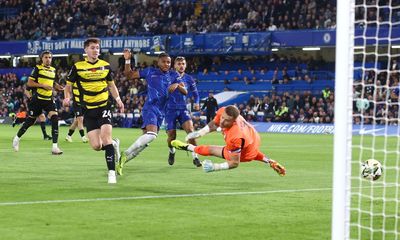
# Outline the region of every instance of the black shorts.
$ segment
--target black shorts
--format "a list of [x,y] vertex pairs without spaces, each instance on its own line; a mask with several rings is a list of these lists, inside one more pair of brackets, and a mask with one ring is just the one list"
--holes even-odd
[[75,100],[73,103],[73,110],[75,117],[78,117],[83,116],[83,111],[82,107],[78,104],[75,103]]
[[109,106],[105,106],[103,107],[92,109],[85,109],[84,112],[84,123],[87,130],[87,132],[89,132],[96,129],[100,129],[101,125],[108,124],[112,125],[112,120],[111,122],[112,116],[111,111]]
[[28,115],[31,117],[36,117],[43,113],[44,110],[47,114],[51,111],[53,111],[57,112],[57,109],[54,101],[52,100],[43,100],[35,98],[31,98],[33,99],[28,103],[28,108],[29,110]]

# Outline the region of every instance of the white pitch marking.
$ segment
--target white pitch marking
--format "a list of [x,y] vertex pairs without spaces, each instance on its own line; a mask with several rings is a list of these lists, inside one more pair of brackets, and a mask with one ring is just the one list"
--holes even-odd
[[86,202],[111,201],[131,200],[154,199],[182,198],[202,197],[225,196],[250,195],[256,195],[278,193],[285,193],[306,192],[327,191],[331,191],[333,188],[315,188],[313,189],[300,189],[278,190],[265,191],[247,192],[233,192],[211,193],[187,194],[158,195],[140,196],[123,197],[109,198],[101,198],[81,199],[49,200],[35,201],[13,202],[0,202],[0,206],[30,205],[39,204],[67,203]]

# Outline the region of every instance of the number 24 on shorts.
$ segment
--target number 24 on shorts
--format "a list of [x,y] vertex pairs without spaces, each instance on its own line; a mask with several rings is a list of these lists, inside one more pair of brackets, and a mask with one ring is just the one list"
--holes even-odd
[[109,110],[104,110],[102,111],[103,115],[102,113],[102,118],[111,118],[111,111]]

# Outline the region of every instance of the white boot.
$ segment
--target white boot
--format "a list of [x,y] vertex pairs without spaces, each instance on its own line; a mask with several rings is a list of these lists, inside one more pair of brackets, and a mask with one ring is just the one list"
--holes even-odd
[[13,145],[12,143],[14,151],[17,152],[19,151],[19,144],[20,138],[17,136],[16,135],[13,139]]
[[119,160],[121,155],[120,152],[120,140],[118,138],[114,138],[113,140],[112,138],[112,143],[115,153],[115,162],[117,163]]
[[66,141],[71,143],[72,141],[73,143],[72,137],[68,135],[67,135],[65,139]]
[[113,170],[109,170],[108,173],[108,183],[111,184],[116,184],[117,182],[116,176],[116,172]]
[[53,155],[60,155],[64,152],[58,147],[53,147],[51,152],[52,152]]

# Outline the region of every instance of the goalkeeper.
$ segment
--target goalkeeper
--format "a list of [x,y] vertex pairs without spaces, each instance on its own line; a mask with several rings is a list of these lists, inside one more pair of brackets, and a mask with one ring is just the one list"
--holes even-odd
[[205,156],[214,156],[223,158],[227,161],[223,163],[212,163],[211,160],[206,160],[202,162],[204,171],[207,172],[232,169],[238,167],[240,162],[248,162],[254,160],[261,161],[271,166],[279,175],[284,176],[286,172],[285,168],[276,161],[268,158],[263,153],[259,151],[260,139],[259,135],[252,125],[247,122],[240,114],[238,108],[230,104],[229,106],[220,108],[217,112],[215,118],[211,121],[203,129],[188,134],[186,140],[198,138],[203,136],[213,131],[216,131],[219,126],[222,130],[226,146],[220,146],[202,145],[196,146],[175,140],[171,143],[176,149],[190,151]]

